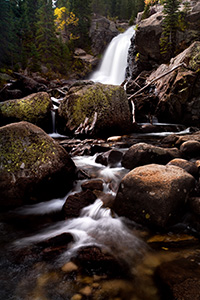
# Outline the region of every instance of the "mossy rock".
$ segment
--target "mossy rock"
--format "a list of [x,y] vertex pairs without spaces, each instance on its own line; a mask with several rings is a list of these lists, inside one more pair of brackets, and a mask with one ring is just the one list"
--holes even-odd
[[75,176],[75,166],[68,153],[41,129],[33,124],[26,122],[19,122],[0,127],[0,206],[4,208],[11,207],[15,207],[27,203],[32,203],[46,200],[65,195],[71,187]]
[[122,87],[111,85],[105,85],[98,83],[95,84],[72,88],[58,109],[58,128],[60,132],[67,134],[74,133],[75,130],[88,118],[87,124],[91,127],[96,112],[97,116],[96,122],[93,131],[88,134],[95,136],[107,136],[115,134],[124,134],[130,132],[132,128],[131,113],[126,93]]
[[4,102],[0,103],[0,125],[2,126],[10,123],[22,121],[26,121],[35,124],[43,129],[48,132],[52,132],[51,109],[52,105],[51,100],[49,96],[46,92],[38,92],[25,97],[20,99],[8,100]]

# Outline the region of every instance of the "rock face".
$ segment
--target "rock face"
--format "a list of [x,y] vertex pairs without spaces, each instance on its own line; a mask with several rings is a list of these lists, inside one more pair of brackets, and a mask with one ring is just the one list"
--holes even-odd
[[[134,67],[132,70],[132,77],[134,78],[143,70],[150,70],[162,63],[170,60],[166,53],[163,57],[160,52],[160,38],[162,34],[162,29],[163,15],[162,11],[164,7],[157,5],[151,8],[156,12],[149,17],[143,20],[138,18],[138,27],[136,31],[135,41],[133,41],[132,45],[134,48],[132,59],[134,62]],[[194,42],[200,40],[200,8],[199,3],[190,3],[191,9],[187,14],[183,16],[185,24],[184,30],[178,30],[176,34],[177,44],[177,53],[182,52]]]
[[182,63],[184,63],[186,67],[181,67],[167,75],[163,77],[155,82],[156,93],[159,99],[159,101],[155,113],[158,119],[163,121],[173,123],[173,122],[177,123],[177,120],[181,120],[181,124],[186,124],[190,126],[199,126],[200,108],[200,100],[199,96],[200,90],[200,77],[199,73],[200,63],[200,42],[194,42],[191,46],[177,56],[171,60],[169,65],[162,64],[155,72],[153,72],[147,80],[149,82],[162,74],[171,70]]
[[144,143],[139,143],[130,147],[128,151],[124,154],[122,161],[122,166],[128,169],[133,169],[139,166],[140,166],[153,163],[161,164],[165,164],[174,158],[179,157],[181,156],[180,151],[176,148],[162,148],[157,146],[151,145]]
[[195,182],[194,177],[189,174],[181,168],[174,166],[165,166],[153,164],[136,168],[130,172],[122,179],[115,201],[113,208],[116,213],[121,216],[124,216],[141,224],[163,228],[166,227],[174,223],[176,217],[176,224],[177,222],[177,218],[187,199],[189,192],[193,187]]
[[32,94],[21,99],[9,100],[0,103],[0,126],[15,122],[22,121],[26,121],[35,124],[43,129],[48,132],[52,132],[52,124],[51,109],[52,105],[51,100],[49,96],[46,92],[40,92],[38,93]]
[[119,32],[116,27],[114,22],[107,19],[107,18],[100,16],[95,15],[92,20],[92,22],[89,34],[92,44],[92,51],[94,55],[102,54],[104,51],[107,45],[109,44],[113,37],[120,33]]
[[154,66],[160,62],[161,58],[159,42],[162,32],[162,19],[163,17],[162,12],[157,12],[157,13],[144,20],[142,20],[139,24],[137,32],[136,30],[135,41],[135,49],[136,53],[139,53],[139,57],[138,63],[142,64],[142,68],[146,70],[150,69]]
[[96,84],[88,84],[90,85],[76,87],[72,88],[58,109],[58,131],[66,134],[79,133],[84,135],[101,136],[106,136],[118,134],[122,134],[130,132],[132,127],[131,114],[126,94],[123,88],[119,86]]
[[73,180],[75,176],[75,166],[73,162],[66,151],[60,146],[41,129],[33,124],[26,122],[18,122],[0,128],[0,206],[3,208],[19,206],[26,203],[33,203],[50,199],[64,195],[68,192],[72,185]]

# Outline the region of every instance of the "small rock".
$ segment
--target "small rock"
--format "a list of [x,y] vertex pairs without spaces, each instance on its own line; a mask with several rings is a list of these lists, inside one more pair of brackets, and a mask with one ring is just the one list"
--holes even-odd
[[87,286],[85,287],[79,291],[80,293],[86,296],[87,296],[91,295],[92,291],[91,287],[89,286]]
[[62,267],[62,271],[67,272],[65,273],[70,273],[74,271],[77,271],[78,270],[78,266],[74,263],[73,262],[69,262],[67,263]]

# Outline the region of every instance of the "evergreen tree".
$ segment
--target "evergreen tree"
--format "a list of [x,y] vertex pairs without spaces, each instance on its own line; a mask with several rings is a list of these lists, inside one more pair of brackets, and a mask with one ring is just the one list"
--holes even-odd
[[72,11],[79,20],[79,21],[78,25],[74,31],[76,37],[77,36],[79,35],[79,39],[76,41],[78,42],[77,45],[82,47],[86,46],[85,47],[90,43],[88,34],[91,22],[91,16],[92,12],[91,7],[91,0],[84,0],[86,1],[78,0],[70,0],[70,11]]
[[163,24],[163,33],[160,41],[161,51],[162,54],[166,55],[170,58],[174,56],[176,48],[176,33],[178,28],[179,16],[179,12],[180,0],[164,0],[164,7],[163,11],[164,15]]
[[[22,35],[22,59],[24,69],[28,63],[29,69],[31,63],[31,69],[37,71],[38,67],[37,66],[37,62],[38,56],[36,48],[35,41],[37,25],[37,12],[39,7],[38,5],[38,1],[36,0],[35,1],[29,0],[23,0],[22,5],[21,27]],[[30,60],[32,61],[27,61]]]
[[9,55],[11,50],[10,47],[10,35],[11,35],[9,23],[10,19],[9,11],[10,13],[9,6],[9,2],[8,2],[4,0],[0,0],[0,8],[1,6],[0,13],[0,41],[1,39],[0,48],[0,67],[3,67],[4,65],[8,65],[10,64]]
[[54,20],[54,14],[52,5],[52,1],[44,0],[40,0],[40,7],[38,10],[38,18],[36,34],[36,45],[39,58],[40,61],[50,69],[52,68],[56,69],[57,63],[58,65],[59,55],[59,45],[58,40],[56,36]]

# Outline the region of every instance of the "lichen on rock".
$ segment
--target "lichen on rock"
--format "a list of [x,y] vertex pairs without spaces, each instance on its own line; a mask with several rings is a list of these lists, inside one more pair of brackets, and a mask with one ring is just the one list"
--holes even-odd
[[5,125],[13,122],[24,121],[30,122],[38,126],[39,126],[45,130],[50,132],[51,128],[51,109],[52,105],[51,100],[49,96],[46,92],[39,92],[25,97],[20,99],[8,100],[4,102],[0,103],[0,126]]
[[64,133],[72,133],[79,127],[82,122],[82,125],[87,117],[90,127],[94,118],[94,114],[97,113],[97,118],[93,132],[93,135],[100,136],[118,133],[126,133],[131,131],[132,122],[131,121],[131,114],[126,94],[123,88],[119,86],[109,85],[105,85],[99,83],[95,84],[72,88],[58,109],[59,129]]
[[66,151],[51,138],[40,128],[28,122],[19,122],[0,127],[0,207],[9,207],[18,206],[24,203],[31,203],[54,198],[67,193],[71,187],[75,174],[75,166],[73,162]]

